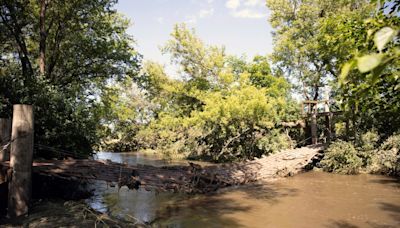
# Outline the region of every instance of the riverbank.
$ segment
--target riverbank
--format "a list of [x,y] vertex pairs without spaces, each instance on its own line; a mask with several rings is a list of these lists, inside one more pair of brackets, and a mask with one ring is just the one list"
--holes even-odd
[[[391,177],[376,175],[342,175],[311,171],[288,178],[283,178],[267,184],[255,184],[227,189],[210,195],[186,195],[140,190],[130,190],[126,188],[111,187],[104,183],[94,183],[88,187],[95,189],[94,196],[84,201],[42,200],[34,203],[29,217],[14,221],[0,221],[1,227],[96,227],[130,227],[134,226],[189,227],[263,227],[267,224],[273,227],[310,227],[310,223],[314,227],[398,227],[400,223],[398,219],[400,215],[400,180]],[[290,222],[286,219],[291,216]],[[119,156],[122,154],[113,154]]]
[[1,227],[7,228],[16,227],[29,227],[33,228],[38,227],[42,228],[65,227],[140,227],[144,227],[132,217],[132,221],[127,221],[112,217],[104,213],[101,213],[90,208],[82,201],[45,200],[40,200],[33,203],[29,216],[18,218],[13,220],[5,219],[0,220]]

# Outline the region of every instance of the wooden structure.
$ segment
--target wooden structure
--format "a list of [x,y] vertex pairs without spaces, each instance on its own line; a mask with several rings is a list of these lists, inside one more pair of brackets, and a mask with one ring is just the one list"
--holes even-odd
[[[69,180],[86,182],[92,180],[99,180],[118,184],[118,186],[127,186],[131,189],[136,189],[142,187],[148,190],[181,192],[188,193],[203,193],[212,192],[225,187],[244,184],[259,181],[269,181],[281,177],[293,175],[304,170],[307,166],[320,156],[320,152],[323,148],[322,144],[283,151],[272,155],[246,162],[218,165],[212,165],[201,167],[200,165],[191,163],[187,166],[173,166],[157,167],[145,165],[139,165],[131,166],[108,161],[84,160],[73,160],[35,161],[33,164],[33,172],[37,174],[47,176]],[[4,162],[0,164],[3,175],[7,175],[8,162]]]
[[[326,138],[328,142],[333,138],[334,129],[333,116],[343,113],[339,111],[335,112],[330,111],[330,107],[329,100],[307,100],[302,102],[301,111],[302,109],[302,115],[309,123],[311,135],[311,140],[312,144],[318,144],[318,133],[317,135],[318,130],[317,123],[318,117],[325,117],[325,132]],[[321,111],[318,106],[322,103],[323,107]]]

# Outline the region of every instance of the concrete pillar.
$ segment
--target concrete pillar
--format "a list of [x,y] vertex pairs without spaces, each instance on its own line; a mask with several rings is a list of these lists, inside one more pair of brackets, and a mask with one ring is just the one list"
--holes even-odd
[[10,146],[6,147],[5,146],[10,143],[11,137],[11,119],[9,118],[0,118],[0,162],[4,161],[8,161],[9,159]]
[[33,105],[23,105],[19,104],[13,106],[12,137],[10,157],[10,165],[12,169],[12,178],[9,185],[8,208],[8,213],[9,217],[16,217],[27,214],[31,197],[32,177],[33,142],[34,130]]

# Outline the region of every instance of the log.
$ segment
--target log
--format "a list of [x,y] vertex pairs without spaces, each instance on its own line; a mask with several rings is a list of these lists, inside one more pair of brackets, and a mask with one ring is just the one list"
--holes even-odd
[[1,145],[0,152],[0,162],[7,161],[9,160],[9,156],[10,148],[9,144],[11,139],[11,119],[9,118],[0,118],[0,147]]
[[32,166],[33,148],[34,126],[33,107],[30,105],[23,105],[19,104],[13,106],[12,137],[10,160],[10,165],[12,172],[12,177],[9,185],[8,208],[8,216],[12,218],[27,214],[31,197],[32,183]]

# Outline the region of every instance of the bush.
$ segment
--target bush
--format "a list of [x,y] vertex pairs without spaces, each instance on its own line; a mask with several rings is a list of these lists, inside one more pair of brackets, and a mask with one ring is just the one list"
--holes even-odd
[[377,152],[378,142],[380,138],[377,132],[375,131],[369,131],[361,135],[361,139],[357,149],[358,151],[356,155],[362,159],[363,167],[365,167],[369,168],[369,167],[372,163],[373,158],[376,154]]
[[377,153],[373,158],[373,167],[372,171],[390,175],[400,175],[400,134],[395,134],[390,137],[382,144]]
[[324,170],[325,171],[344,174],[357,174],[362,166],[362,159],[357,156],[357,151],[352,143],[341,141],[337,141],[332,143],[325,152],[325,156],[321,162],[321,164]]
[[292,148],[294,147],[295,143],[287,134],[282,133],[281,134],[279,130],[272,130],[271,133],[261,138],[257,141],[257,147],[266,154],[268,154],[278,152],[285,149]]
[[362,150],[374,150],[377,146],[377,144],[380,138],[377,132],[375,131],[369,131],[361,135],[361,142],[360,146]]

